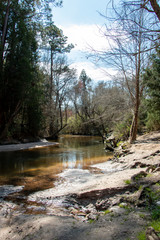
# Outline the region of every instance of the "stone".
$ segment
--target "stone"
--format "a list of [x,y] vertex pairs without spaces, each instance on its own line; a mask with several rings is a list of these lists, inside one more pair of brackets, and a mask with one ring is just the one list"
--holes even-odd
[[108,199],[104,200],[98,200],[95,205],[96,209],[100,211],[105,210],[111,205]]
[[96,214],[90,213],[87,215],[87,219],[90,220],[95,220],[93,221],[97,220],[98,215]]
[[118,206],[114,206],[114,207],[109,208],[110,211],[117,215],[120,215],[125,213],[126,211],[126,209],[124,208],[122,208]]

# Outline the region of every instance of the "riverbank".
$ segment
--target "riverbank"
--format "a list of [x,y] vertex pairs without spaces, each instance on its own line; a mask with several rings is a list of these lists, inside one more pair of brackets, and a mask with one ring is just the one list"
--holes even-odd
[[[33,193],[28,196],[28,200],[31,204],[29,209],[38,211],[32,211],[32,215],[18,210],[21,207],[6,201],[0,203],[0,211],[1,235],[4,240],[14,239],[18,240],[27,239],[29,240],[34,239],[58,240],[79,239],[90,240],[88,239],[116,240],[138,239],[137,234],[144,229],[151,219],[150,213],[146,209],[147,199],[145,194],[146,188],[157,192],[156,202],[160,201],[159,190],[160,178],[159,174],[160,166],[160,132],[155,132],[138,137],[137,141],[127,149],[120,151],[117,157],[104,163],[91,166],[94,171],[73,169],[68,169],[60,174],[60,179],[55,187],[44,191]],[[34,204],[36,201],[37,205]]]
[[23,150],[29,149],[40,148],[49,146],[58,145],[58,143],[54,142],[48,142],[48,141],[44,139],[45,140],[43,140],[36,142],[23,143],[11,144],[0,145],[0,152],[18,151]]

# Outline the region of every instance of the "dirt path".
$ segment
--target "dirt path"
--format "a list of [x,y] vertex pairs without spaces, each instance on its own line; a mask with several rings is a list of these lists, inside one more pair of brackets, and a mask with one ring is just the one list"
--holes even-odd
[[[21,239],[30,240],[32,239],[37,240],[89,240],[125,240],[138,239],[137,235],[140,231],[144,230],[147,224],[150,219],[150,215],[141,205],[145,204],[143,199],[140,199],[142,191],[137,189],[137,185],[148,184],[159,186],[155,184],[160,182],[159,170],[160,160],[160,132],[153,133],[144,135],[138,138],[136,143],[131,146],[127,151],[121,151],[120,156],[111,161],[102,164],[98,164],[92,167],[99,168],[102,173],[93,175],[86,171],[84,175],[79,175],[74,169],[71,171],[67,170],[60,176],[66,180],[58,184],[57,188],[51,189],[36,193],[30,196],[30,201],[36,199],[45,209],[47,214],[34,214],[28,215],[23,212],[17,211],[17,206],[9,202],[0,201],[0,239],[7,240],[23,240]],[[59,214],[54,212],[54,203],[55,199],[66,204],[64,210],[59,212]],[[139,173],[141,173],[139,181],[135,180]],[[130,181],[132,179],[131,184],[126,184],[126,180]],[[72,202],[72,208],[68,205]],[[116,172],[111,170],[116,168]],[[47,205],[49,200],[51,204]]]

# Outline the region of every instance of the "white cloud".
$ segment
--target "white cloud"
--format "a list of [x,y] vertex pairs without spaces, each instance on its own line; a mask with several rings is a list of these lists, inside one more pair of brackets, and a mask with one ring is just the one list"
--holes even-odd
[[97,67],[91,62],[77,62],[70,65],[71,68],[75,68],[77,69],[78,77],[83,69],[84,69],[89,77],[93,80],[96,81],[105,81],[105,80],[107,81],[112,79],[112,75],[116,75],[116,71],[110,68],[101,67],[97,66]]
[[88,51],[86,52],[90,51],[90,48],[92,48],[96,50],[103,50],[108,48],[108,45],[103,33],[105,29],[105,27],[104,26],[96,25],[89,25],[85,24],[87,25],[71,25],[67,27],[61,26],[60,27],[63,31],[65,36],[69,37],[68,38],[68,42],[71,43],[73,43],[75,46],[75,50]]
[[110,80],[111,80],[111,75],[115,75],[116,74],[115,70],[111,69],[112,68],[107,68],[96,65],[91,62],[88,61],[91,59],[87,59],[85,55],[86,55],[92,52],[92,48],[93,50],[102,51],[108,51],[106,50],[110,48],[109,47],[108,43],[104,35],[105,30],[105,26],[95,25],[90,25],[84,24],[86,25],[77,25],[63,26],[59,26],[63,31],[64,35],[68,37],[68,43],[73,43],[75,47],[74,48],[68,56],[69,60],[72,64],[70,66],[77,69],[78,75],[79,76],[83,68],[86,72],[89,77],[95,81]]

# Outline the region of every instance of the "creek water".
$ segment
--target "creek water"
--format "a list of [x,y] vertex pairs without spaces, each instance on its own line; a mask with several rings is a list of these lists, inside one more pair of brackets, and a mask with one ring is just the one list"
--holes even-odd
[[57,174],[61,173],[66,169],[78,168],[79,169],[88,169],[90,165],[106,161],[109,155],[105,153],[103,144],[101,138],[97,137],[75,136],[67,135],[63,135],[58,139],[59,145],[41,148],[36,148],[31,150],[27,150],[10,152],[0,152],[0,185],[6,184],[21,185],[27,185],[29,189],[34,191],[51,187],[56,179]]

